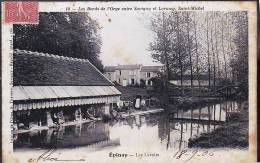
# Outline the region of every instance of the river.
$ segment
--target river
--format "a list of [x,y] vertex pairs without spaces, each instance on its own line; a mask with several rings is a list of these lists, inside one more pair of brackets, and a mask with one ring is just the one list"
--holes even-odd
[[240,110],[241,104],[234,101],[227,101],[210,105],[196,108],[191,108],[187,111],[183,111],[180,107],[176,113],[166,115],[165,112],[147,115],[128,117],[124,119],[110,121],[106,123],[101,121],[86,123],[82,123],[77,125],[67,126],[62,126],[55,128],[51,128],[47,130],[34,130],[29,132],[14,134],[14,150],[17,151],[25,149],[30,150],[37,149],[56,148],[60,149],[71,148],[82,148],[87,151],[104,151],[114,149],[122,150],[127,149],[133,151],[138,151],[141,146],[143,150],[156,151],[174,151],[186,148],[188,148],[188,143],[191,138],[199,137],[202,133],[211,132],[222,125],[228,118],[230,112],[236,112]]

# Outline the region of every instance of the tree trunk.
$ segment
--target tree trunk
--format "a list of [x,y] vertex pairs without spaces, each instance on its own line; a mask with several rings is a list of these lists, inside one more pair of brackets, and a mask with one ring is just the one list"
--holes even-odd
[[188,11],[187,14],[187,19],[186,17],[187,25],[187,37],[188,45],[188,49],[190,64],[190,76],[191,88],[192,94],[190,95],[193,95],[193,65],[192,60],[191,47],[190,32],[190,22],[189,18],[190,18]]
[[207,28],[206,26],[207,32],[207,36],[206,34],[207,40],[207,52],[208,66],[208,84],[210,88],[211,82],[211,74],[210,59],[209,44],[209,29],[208,18],[209,20],[208,16],[208,12],[207,11],[206,20]]
[[166,45],[165,40],[166,42],[166,36],[167,38],[165,31],[166,33],[165,20],[165,16],[163,11],[163,31],[164,29],[163,35],[164,33],[163,38],[164,42],[163,43],[164,51],[163,55],[164,53],[164,62],[166,65],[165,64],[166,68],[166,71],[164,79],[163,78],[164,84],[164,105],[167,106],[169,102],[169,94],[168,89],[169,91],[169,84],[168,86],[170,74],[169,65],[168,58],[168,54],[166,50]]
[[223,21],[223,17],[222,15],[221,24],[221,40],[222,52],[224,60],[224,67],[225,79],[227,82],[227,64],[225,51],[224,46],[224,38],[223,29],[224,31],[223,23],[224,19]]
[[219,58],[218,43],[218,38],[217,33],[216,20],[217,16],[216,18],[216,14],[214,15],[215,17],[214,28],[215,32],[214,30],[215,36],[215,46],[217,58],[217,78],[218,82],[216,83],[219,83],[221,75],[220,77],[220,62]]
[[177,12],[177,23],[176,21],[177,29],[177,41],[178,55],[180,70],[180,72],[181,76],[180,74],[181,78],[181,85],[182,95],[184,94],[183,83],[183,73],[182,60],[180,48],[180,40],[179,36],[180,38],[179,29],[180,31],[179,24],[179,16]]
[[199,88],[200,90],[200,84],[199,69],[199,60],[198,47],[197,32],[197,26],[195,16],[194,14],[194,31],[195,41],[195,45],[196,59],[196,67],[197,79]]
[[212,53],[213,59],[213,85],[215,88],[216,82],[216,73],[215,58],[214,46],[213,39],[213,30],[211,27],[211,40],[210,38],[211,42]]

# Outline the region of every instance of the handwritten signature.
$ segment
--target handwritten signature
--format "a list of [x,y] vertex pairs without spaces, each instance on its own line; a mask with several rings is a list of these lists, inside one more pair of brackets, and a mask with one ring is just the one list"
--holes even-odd
[[173,158],[178,159],[178,160],[182,158],[184,162],[187,162],[196,157],[210,157],[214,156],[214,152],[213,151],[205,150],[196,150],[198,149],[193,150],[183,149],[184,150],[180,150],[176,152],[173,156]]
[[35,158],[31,158],[27,161],[31,163],[33,162],[36,163],[42,161],[85,161],[85,159],[60,159],[56,156],[57,157],[52,156],[54,155],[54,153],[58,150],[54,148],[55,149],[50,148],[52,149],[49,149],[40,155],[39,157]]

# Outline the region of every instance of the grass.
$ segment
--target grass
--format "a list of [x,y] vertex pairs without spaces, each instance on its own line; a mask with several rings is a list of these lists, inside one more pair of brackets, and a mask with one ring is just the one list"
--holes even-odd
[[137,95],[140,95],[144,97],[148,97],[151,96],[147,91],[146,89],[141,87],[127,86],[126,87],[120,86],[116,86],[117,89],[122,93],[121,98],[121,100],[128,101],[133,101],[135,100]]
[[189,147],[211,148],[225,147],[240,148],[244,148],[248,147],[248,108],[245,109],[240,111],[241,112],[231,113],[229,120],[222,126],[210,133],[202,133],[200,137],[192,139],[189,142]]

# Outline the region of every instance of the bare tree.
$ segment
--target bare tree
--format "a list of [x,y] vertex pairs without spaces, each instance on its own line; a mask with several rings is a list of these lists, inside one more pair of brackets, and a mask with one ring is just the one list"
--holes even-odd
[[208,84],[210,87],[211,83],[211,73],[210,58],[210,51],[209,47],[210,49],[209,45],[210,47],[209,38],[209,21],[208,23],[209,19],[208,12],[206,14],[206,36],[207,42],[206,40],[207,48],[207,57],[208,71]]
[[224,44],[224,18],[223,20],[224,15],[222,15],[221,18],[221,39],[222,53],[224,60],[224,69],[225,79],[227,82],[227,67],[226,54]]
[[[201,83],[200,74],[204,74],[203,70],[207,72],[208,78],[208,87],[219,85],[225,83],[234,79],[242,81],[241,72],[246,73],[247,71],[247,65],[243,64],[247,58],[247,35],[242,33],[246,33],[247,17],[241,12],[203,12],[186,12],[188,11],[178,12],[164,12],[151,19],[151,28],[156,37],[151,45],[152,57],[166,66],[167,80],[175,79],[174,78],[176,74],[179,78],[182,95],[184,95],[184,76],[190,75],[190,86],[193,91],[197,76],[198,86],[201,87]],[[242,25],[238,24],[241,20]],[[232,24],[230,22],[232,18]]]
[[191,51],[192,47],[192,41],[190,33],[191,28],[190,30],[190,13],[188,12],[186,12],[186,16],[187,30],[186,28],[187,32],[187,45],[188,43],[187,47],[189,56],[190,72],[190,75],[191,89],[193,88],[193,68],[192,55]]
[[219,84],[219,82],[221,77],[220,74],[220,70],[221,72],[220,67],[220,60],[219,56],[218,41],[218,34],[217,30],[218,32],[217,25],[217,20],[218,16],[216,12],[214,14],[214,26],[215,42],[215,50],[217,62],[217,79]]
[[197,30],[197,25],[196,20],[197,22],[196,18],[196,14],[194,12],[194,17],[193,24],[194,32],[195,46],[196,62],[196,72],[198,84],[199,88],[200,86],[200,75],[199,70],[200,72],[199,67],[199,60],[198,45]]

